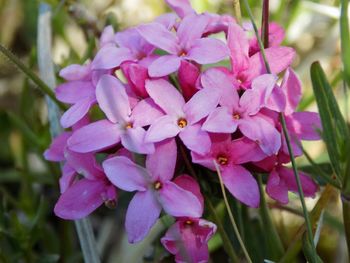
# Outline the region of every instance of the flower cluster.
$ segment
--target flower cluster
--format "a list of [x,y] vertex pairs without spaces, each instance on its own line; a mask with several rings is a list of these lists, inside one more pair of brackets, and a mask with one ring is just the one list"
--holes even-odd
[[[225,187],[236,199],[250,207],[258,208],[260,200],[259,188],[253,173],[269,173],[265,191],[273,199],[284,204],[288,202],[288,191],[297,192],[296,182],[291,169],[286,166],[290,159],[279,118],[280,113],[284,113],[295,157],[302,155],[300,140],[319,140],[320,121],[317,113],[295,111],[301,97],[301,85],[296,75],[290,67],[295,54],[292,48],[281,46],[284,35],[283,29],[273,22],[269,26],[269,47],[264,50],[272,72],[267,73],[256,37],[250,37],[249,26],[241,27],[231,16],[206,13],[197,14],[186,1],[167,0],[168,4],[176,13],[162,15],[153,22],[115,33],[111,26],[105,28],[100,39],[98,52],[94,58],[83,65],[71,65],[61,70],[60,75],[66,82],[56,88],[57,99],[72,106],[61,117],[61,125],[67,130],[55,139],[45,154],[46,159],[63,163],[62,176],[60,180],[61,195],[54,209],[56,215],[65,219],[77,219],[85,217],[104,203],[110,206],[116,205],[117,189],[135,193],[130,203],[126,214],[125,227],[130,243],[139,242],[146,236],[163,211],[174,217],[176,221],[161,240],[166,249],[175,256],[177,262],[206,262],[208,258],[208,241],[216,230],[216,225],[203,219],[204,200],[197,180],[207,180],[203,178],[195,178],[186,174],[179,151],[180,147],[190,154],[193,165],[214,171],[219,167]],[[313,197],[318,187],[309,176],[300,172],[304,195]],[[211,173],[201,173],[202,177],[208,177]],[[280,82],[279,73],[285,74]]]

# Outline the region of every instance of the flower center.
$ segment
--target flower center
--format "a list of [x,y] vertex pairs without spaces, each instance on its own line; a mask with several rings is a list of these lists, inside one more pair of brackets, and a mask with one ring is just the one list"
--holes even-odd
[[187,220],[186,219],[185,224],[189,226],[193,224],[193,221],[191,220]]
[[177,125],[181,128],[183,128],[187,126],[187,124],[188,124],[186,119],[182,118],[180,118],[177,123]]
[[241,117],[239,113],[235,113],[231,116],[233,116],[233,119],[238,120],[241,118]]
[[162,187],[162,183],[159,181],[158,181],[154,183],[154,189],[156,190],[160,190]]
[[221,154],[217,156],[217,162],[221,165],[227,165],[228,163],[228,158],[225,156]]
[[125,127],[126,129],[133,128],[133,124],[130,122],[126,124]]
[[183,50],[182,49],[179,53],[179,56],[182,57],[186,56],[187,54],[187,52]]

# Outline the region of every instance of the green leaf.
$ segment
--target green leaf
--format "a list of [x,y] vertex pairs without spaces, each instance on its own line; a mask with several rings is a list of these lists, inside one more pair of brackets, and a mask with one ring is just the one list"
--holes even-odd
[[303,247],[303,251],[306,258],[308,262],[313,263],[321,263],[323,262],[321,258],[320,258],[317,254],[315,259],[312,254],[312,249],[310,245],[310,243],[307,238],[307,236],[305,233],[303,236],[303,241],[302,243]]
[[341,8],[340,25],[341,47],[341,52],[344,70],[344,78],[346,81],[348,86],[350,87],[350,39],[349,26],[348,9],[348,5],[349,1],[347,0],[341,0]]
[[326,144],[330,160],[335,173],[340,179],[344,179],[344,165],[346,158],[346,153],[347,145],[349,145],[349,131],[345,121],[340,111],[339,106],[322,68],[318,62],[314,62],[311,67],[311,78],[314,91],[323,127],[322,136]]

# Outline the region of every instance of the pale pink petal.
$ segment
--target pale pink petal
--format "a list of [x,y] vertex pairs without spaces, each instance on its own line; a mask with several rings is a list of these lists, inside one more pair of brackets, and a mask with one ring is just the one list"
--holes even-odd
[[92,63],[92,68],[93,70],[102,69],[112,69],[120,66],[122,62],[135,60],[135,58],[132,54],[128,48],[119,48],[114,46],[108,45],[100,49],[96,55]]
[[[211,170],[215,171],[215,166],[213,160],[214,162],[215,158],[209,154],[207,154],[201,155],[197,153],[192,151],[191,154],[191,158],[193,163],[196,163],[201,165]],[[213,143],[212,146],[214,145]]]
[[69,108],[62,116],[60,120],[60,122],[63,128],[68,128],[74,125],[86,115],[91,107],[95,102],[95,98],[86,98],[79,101]]
[[161,108],[169,115],[175,115],[178,117],[182,117],[183,113],[182,109],[185,103],[184,99],[178,90],[172,85],[167,81],[163,79],[156,80],[146,80],[146,89],[148,93],[157,105]]
[[234,119],[232,113],[225,107],[219,107],[212,111],[210,115],[207,118],[202,127],[202,129],[209,132],[220,133],[232,133],[236,131],[237,127],[237,123]]
[[223,182],[226,187],[233,196],[243,203],[251,207],[258,208],[260,201],[260,197],[259,188],[257,183],[255,179],[248,170],[239,165],[233,165],[225,168],[222,172],[222,176]]
[[142,127],[150,125],[155,121],[164,115],[163,111],[157,106],[151,98],[147,98],[147,99],[142,100],[133,108],[131,116],[131,119],[135,127],[136,126]]
[[171,32],[163,25],[159,23],[153,22],[155,23],[151,23],[143,25],[138,26],[137,29],[141,36],[148,42],[153,45],[170,53],[171,54],[177,54],[180,50],[177,37]]
[[208,15],[203,14],[199,15],[195,14],[194,14],[184,17],[179,26],[177,31],[177,35],[179,39],[179,42],[182,48],[186,51],[190,49],[194,42],[196,40],[201,38],[207,25],[208,25],[209,19]]
[[288,129],[292,131],[296,134],[299,139],[304,140],[318,140],[321,138],[320,133],[322,130],[322,126],[319,114],[315,112],[311,112],[306,111],[302,112],[294,112],[291,116],[287,116],[286,119]]
[[231,62],[232,72],[236,74],[248,68],[249,66],[249,59],[248,55],[249,45],[248,39],[245,32],[243,30],[239,25],[235,23],[230,23],[228,29],[228,36],[227,43],[230,50],[230,54]]
[[96,95],[97,101],[100,107],[107,117],[111,122],[116,123],[124,120],[125,121],[131,113],[128,96],[125,89],[124,85],[116,78],[112,76],[108,75],[103,75],[100,79],[97,85],[96,90]]
[[268,122],[262,118],[257,116],[253,117],[239,120],[239,128],[242,133],[247,137],[252,140],[257,142],[263,151],[269,156],[277,153],[281,146],[281,136],[274,126],[273,126]]
[[135,127],[133,128],[128,128],[125,132],[121,133],[120,138],[121,136],[121,142],[124,147],[133,152],[141,154],[149,154],[154,152],[154,144],[149,142],[145,142],[145,138],[146,132],[143,128],[139,127]]
[[195,12],[193,9],[189,0],[165,0],[168,5],[176,12],[178,16],[182,18],[190,14],[194,14]]
[[136,28],[130,28],[123,31],[117,32],[115,35],[115,42],[121,47],[130,49],[130,50],[135,57],[135,58],[139,59],[151,53],[154,49],[153,45],[150,44],[146,41],[144,39],[139,33]]
[[70,81],[72,82],[63,83],[56,87],[55,92],[56,98],[61,101],[65,103],[73,104],[87,97],[91,97],[94,96],[95,88],[92,84],[91,81]]
[[188,52],[188,53],[184,58],[188,59],[189,60],[193,60],[198,63],[201,64],[209,64],[216,63],[223,60],[227,57],[229,56],[229,51],[225,43],[220,40],[212,38],[203,38],[195,41],[194,44]]
[[63,167],[62,168],[62,175],[59,180],[60,192],[61,194],[67,190],[73,183],[75,179],[78,175],[76,172],[69,164],[65,163]]
[[170,139],[162,141],[156,144],[154,153],[147,155],[146,162],[146,167],[149,172],[151,176],[153,181],[157,181],[158,180],[163,181],[167,181],[171,180],[174,174],[177,157],[177,147],[175,139]]
[[170,30],[177,24],[178,16],[176,14],[172,13],[166,13],[157,17],[154,21],[159,23],[163,25],[169,30]]
[[[315,197],[316,191],[317,193],[318,188],[317,184],[306,174],[302,172],[299,171],[299,174],[301,182],[303,192],[306,197]],[[294,174],[292,169],[283,167],[278,168],[278,172],[280,176],[284,181],[287,186],[289,191],[291,191],[295,193],[298,193],[298,189]]]
[[105,27],[102,32],[99,41],[99,46],[102,47],[111,44],[115,44],[114,38],[115,34],[113,27],[114,26],[108,25],[110,26]]
[[270,97],[269,97],[266,105],[264,106],[269,109],[276,112],[282,112],[285,110],[287,102],[286,101],[286,97],[282,89],[278,87],[277,87],[273,89],[273,90]]
[[[266,58],[270,66],[271,72],[273,74],[277,74],[281,72],[290,66],[295,56],[295,50],[289,47],[272,47],[265,49]],[[245,77],[245,79],[251,81],[256,77],[267,72],[264,61],[260,52],[252,56],[249,61],[250,66],[247,70],[242,73]]]
[[266,191],[269,196],[273,199],[283,204],[287,204],[289,200],[288,195],[288,189],[283,179],[282,181],[280,177],[278,174],[274,169],[270,174],[266,185]]
[[301,83],[298,77],[294,71],[292,69],[288,68],[285,73],[282,84],[281,83],[281,88],[285,94],[285,95],[287,102],[285,110],[285,114],[289,115],[293,113],[296,109],[300,101],[302,96]]
[[118,126],[112,123],[107,120],[102,120],[95,122],[83,127],[79,130],[75,131],[68,141],[68,147],[70,150],[83,153],[97,151],[116,144],[120,142],[120,130]]
[[173,216],[178,217],[192,217],[196,218],[201,216],[202,210],[201,203],[194,194],[181,188],[174,183],[170,182],[162,183],[162,187],[159,191],[159,200],[165,212]]
[[170,74],[178,70],[180,66],[181,62],[181,58],[175,55],[164,55],[155,60],[148,68],[148,74],[152,77],[162,77]]
[[70,132],[63,132],[63,133],[59,135],[52,140],[51,144],[48,149],[44,152],[44,156],[46,160],[56,162],[64,161],[65,160],[64,153],[65,147],[66,149],[67,141],[72,133]]
[[174,118],[170,116],[163,116],[156,120],[150,127],[147,132],[145,139],[146,142],[159,142],[165,139],[174,137],[179,133],[181,129],[180,128],[177,124],[176,122],[177,122],[176,118]]
[[173,182],[183,189],[187,191],[189,191],[193,193],[197,198],[200,201],[202,209],[202,213],[203,213],[204,205],[204,199],[201,193],[199,185],[197,181],[192,177],[188,175],[184,174],[185,175],[181,175],[175,178]]
[[144,239],[147,235],[150,230],[155,223],[159,216],[161,211],[161,207],[154,195],[152,191],[149,190],[144,192],[137,192],[129,204],[125,220],[125,225],[126,231],[128,235],[128,239],[129,243],[136,243]]
[[60,70],[59,75],[59,76],[68,81],[73,81],[87,79],[89,76],[91,71],[90,69],[90,65],[84,65],[72,64]]
[[241,164],[249,162],[255,162],[260,161],[267,157],[261,149],[257,143],[244,137],[243,138],[237,139],[233,141],[232,141],[231,145],[230,158],[234,164]]
[[123,156],[118,156],[105,160],[102,164],[103,168],[106,175],[112,184],[123,190],[132,192],[133,191],[146,191],[148,182],[150,178],[146,169],[138,165],[133,162],[128,158]]
[[189,100],[198,90],[196,86],[197,81],[200,74],[200,70],[198,66],[192,63],[185,60],[181,60],[181,65],[178,72],[178,77],[179,83],[181,87],[183,95],[186,100]]
[[208,133],[207,132],[202,130],[200,124],[194,124],[196,125],[192,125],[188,126],[182,130],[179,134],[180,139],[181,139],[187,148],[192,151],[202,154],[209,152],[211,145],[211,141]]
[[85,217],[102,205],[104,201],[101,196],[105,189],[105,184],[101,181],[90,180],[86,179],[82,179],[75,183],[66,190],[60,197],[55,206],[54,211],[57,216],[64,219],[74,220],[83,218]]
[[204,88],[214,88],[218,90],[221,94],[220,104],[229,108],[229,109],[238,108],[239,96],[236,90],[239,86],[239,83],[235,79],[233,75],[224,68],[210,68],[204,72],[201,76],[201,83]]
[[78,174],[82,175],[86,178],[91,180],[96,179],[103,178],[104,174],[100,166],[98,165],[94,154],[90,153],[78,153],[71,151],[67,149],[65,155],[67,162]]

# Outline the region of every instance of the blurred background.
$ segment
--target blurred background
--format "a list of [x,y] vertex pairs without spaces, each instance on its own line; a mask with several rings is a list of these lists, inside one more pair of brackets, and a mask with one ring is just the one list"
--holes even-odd
[[[56,218],[53,213],[53,207],[59,195],[58,183],[59,171],[58,167],[43,160],[42,154],[50,142],[47,119],[47,112],[44,98],[38,89],[6,59],[0,55],[0,262],[83,262],[73,223]],[[317,110],[312,90],[309,69],[312,61],[319,60],[326,71],[328,78],[335,90],[345,114],[348,110],[340,74],[341,68],[339,32],[339,0],[270,0],[271,21],[276,21],[286,29],[285,45],[293,46],[298,53],[293,66],[302,80],[304,95],[299,110]],[[83,63],[94,51],[96,39],[105,25],[112,24],[117,31],[144,22],[150,21],[160,14],[170,11],[161,0],[77,0],[46,0],[53,8],[53,58],[57,72],[63,67],[72,63]],[[128,196],[120,198],[117,209],[100,208],[92,218],[102,262],[173,262],[161,248],[158,237],[163,231],[161,224],[157,224],[148,238],[143,242],[135,246],[128,245],[123,229],[123,215],[127,206]],[[36,40],[38,7],[41,1],[37,0],[0,0],[0,43],[8,48],[33,70],[37,72]],[[336,194],[322,215],[323,224],[318,247],[319,255],[327,262],[348,262],[339,200]],[[284,208],[268,199],[274,221],[286,245],[290,243],[303,220],[297,195],[290,195],[291,203]],[[233,14],[232,0],[192,0],[193,7],[199,12],[206,11]],[[318,163],[324,163],[328,158],[323,143],[311,142],[304,145],[311,157]],[[221,241],[217,235],[210,243],[210,249],[213,254],[213,262],[226,262],[220,259]],[[261,1],[249,0],[254,12],[256,21],[260,24],[261,16]],[[252,221],[259,225],[260,223],[255,211],[248,211]],[[307,205],[311,209],[317,201],[307,199]],[[299,165],[304,166],[308,165],[307,159],[299,159]],[[250,251],[254,249],[254,244],[249,246]]]

